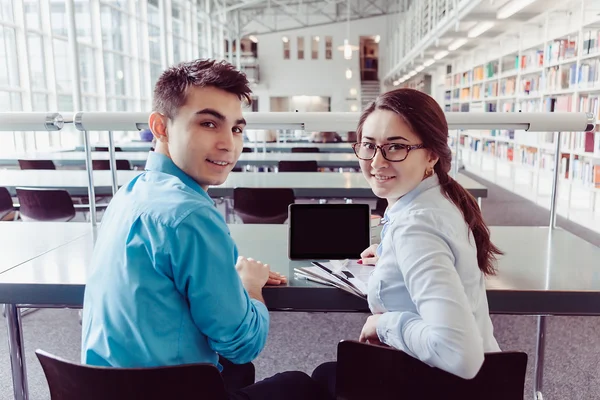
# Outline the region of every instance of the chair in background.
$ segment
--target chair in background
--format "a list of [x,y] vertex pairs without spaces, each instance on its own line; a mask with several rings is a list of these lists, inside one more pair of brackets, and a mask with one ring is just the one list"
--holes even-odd
[[18,162],[21,170],[56,170],[56,167],[52,160],[31,160],[19,159]]
[[398,399],[400,394],[403,399],[435,400],[448,398],[466,400],[522,400],[524,396],[524,388],[527,363],[527,354],[522,352],[485,353],[485,360],[478,374],[473,379],[467,380],[437,368],[431,367],[403,352],[393,348],[373,345],[351,341],[343,341],[338,344],[336,390],[337,398],[346,400],[371,399]]
[[[110,160],[92,160],[92,166],[93,170],[110,170]],[[119,170],[132,170],[131,165],[129,161],[127,160],[121,159],[117,159],[116,162],[116,169]]]
[[376,206],[372,211],[372,215],[376,215],[380,217],[383,217],[388,204],[387,200],[384,198],[378,198],[377,201]]
[[292,147],[291,150],[292,153],[319,153],[320,151],[321,150],[317,147]]
[[66,190],[53,189],[25,188],[16,188],[16,191],[20,206],[20,215],[22,220],[27,221],[60,221],[65,222],[74,218],[76,214],[73,202],[69,194]]
[[249,147],[243,147],[242,153],[249,153],[253,152],[253,149]]
[[282,224],[288,219],[288,206],[296,201],[293,189],[287,188],[235,188],[233,195],[233,211],[240,216],[244,224]]
[[[95,146],[94,149],[94,151],[103,152],[107,152],[109,151],[108,147],[100,146]],[[120,147],[115,147],[114,150],[116,152],[122,152],[122,148]]]
[[5,220],[15,220],[16,218],[17,212],[13,205],[13,201],[8,189],[4,187],[0,187],[0,221]]
[[319,172],[319,170],[317,162],[313,160],[309,160],[305,161],[278,161],[278,172]]
[[214,364],[192,364],[162,367],[142,368],[122,368],[89,366],[73,363],[60,358],[41,350],[36,350],[36,354],[44,372],[49,388],[51,400],[87,400],[176,399],[227,400],[228,396],[220,373]]

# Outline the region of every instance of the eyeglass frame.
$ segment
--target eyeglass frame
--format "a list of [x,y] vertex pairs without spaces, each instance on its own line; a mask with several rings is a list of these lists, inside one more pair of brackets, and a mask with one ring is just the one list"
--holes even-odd
[[[401,162],[405,160],[408,156],[411,150],[416,149],[425,149],[425,144],[410,145],[399,143],[387,143],[383,145],[379,145],[373,144],[375,147],[373,156],[370,158],[363,158],[359,157],[357,153],[356,146],[365,143],[371,143],[369,142],[357,142],[352,145],[352,147],[356,157],[361,160],[366,161],[373,160],[376,155],[378,150],[380,151],[384,159],[390,162]],[[387,158],[385,151],[383,147],[385,146],[389,146],[391,145],[397,145],[404,146],[407,151],[406,156],[401,160],[391,160]]]

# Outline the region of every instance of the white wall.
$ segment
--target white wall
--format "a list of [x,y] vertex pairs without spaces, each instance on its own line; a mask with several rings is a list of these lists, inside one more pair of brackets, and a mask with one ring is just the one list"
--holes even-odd
[[[331,111],[349,111],[353,103],[360,109],[360,86],[359,51],[354,51],[352,60],[344,60],[342,52],[336,48],[343,44],[347,32],[346,23],[344,22],[268,34],[258,35],[258,57],[260,65],[260,82],[253,90],[259,99],[259,111],[264,112],[270,111],[269,98],[275,96],[325,96],[331,98]],[[379,69],[382,74],[382,49],[385,49],[386,16],[350,21],[350,45],[359,46],[359,36],[381,35]],[[325,60],[325,36],[333,36],[333,54],[331,60]],[[313,36],[319,36],[319,59],[311,60],[311,45]],[[283,36],[287,36],[290,40],[291,55],[289,60],[283,60]],[[297,60],[297,36],[304,36],[304,60]],[[348,100],[351,88],[355,88],[359,94],[355,101]],[[351,68],[353,73],[352,79],[348,80],[344,77],[347,66]]]

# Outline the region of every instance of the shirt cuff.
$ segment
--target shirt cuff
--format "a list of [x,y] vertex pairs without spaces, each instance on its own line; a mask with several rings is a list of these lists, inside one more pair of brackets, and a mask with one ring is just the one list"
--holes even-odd
[[386,339],[387,341],[387,336],[389,329],[390,320],[394,317],[393,313],[387,312],[382,314],[378,320],[376,328],[377,335],[380,342],[387,344]]
[[250,298],[252,299],[250,299],[254,306],[257,312],[262,315],[262,316],[268,320],[269,320],[269,312],[265,304],[258,300]]

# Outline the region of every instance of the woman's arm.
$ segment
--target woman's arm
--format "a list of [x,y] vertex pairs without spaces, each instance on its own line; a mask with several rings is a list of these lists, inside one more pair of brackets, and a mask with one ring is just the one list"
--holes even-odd
[[437,223],[433,214],[415,213],[404,219],[398,227],[395,223],[391,232],[395,255],[404,278],[407,289],[418,312],[389,312],[382,315],[377,322],[377,334],[381,341],[406,352],[426,363],[467,379],[473,378],[478,372],[484,360],[483,342],[463,286],[455,266],[455,258]]

